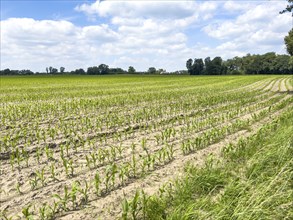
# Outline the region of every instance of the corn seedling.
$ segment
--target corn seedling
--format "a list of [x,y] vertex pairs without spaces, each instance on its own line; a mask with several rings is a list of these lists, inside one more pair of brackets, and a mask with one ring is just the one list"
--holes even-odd
[[98,173],[96,173],[95,176],[94,181],[96,193],[96,195],[99,195],[100,191],[100,187],[101,181],[100,177]]
[[33,220],[33,216],[32,212],[29,211],[31,210],[29,210],[31,206],[32,205],[29,205],[23,208],[22,209],[22,213],[24,217],[28,220]]
[[38,179],[36,175],[35,175],[33,179],[30,180],[31,191],[32,190],[33,190],[37,187],[38,183]]
[[129,207],[129,203],[125,197],[122,202],[122,220],[126,220],[128,219],[127,215],[128,217]]
[[16,192],[17,190],[18,194],[22,194],[21,190],[20,189],[20,185],[18,181],[16,184]]
[[65,211],[67,211],[68,208],[67,207],[68,202],[70,198],[70,196],[68,192],[68,187],[66,186],[64,186],[64,196],[62,197],[58,194],[54,194],[53,197],[59,200],[56,202],[61,205],[62,209]]
[[74,182],[71,189],[70,196],[74,210],[76,208],[77,204],[77,197],[76,195],[78,191],[80,184],[79,186],[79,182]]
[[130,204],[131,212],[133,220],[136,220],[137,218],[137,217],[139,210],[139,206],[138,208],[139,202],[139,197],[140,195],[138,190],[137,189],[134,197]]
[[40,171],[36,171],[36,174],[38,178],[41,182],[42,186],[45,186],[45,181],[44,168]]
[[89,194],[88,196],[89,191],[89,187],[90,187],[87,181],[85,180],[84,179],[85,185],[85,187],[84,188],[80,187],[79,188],[78,190],[83,196],[82,202],[85,206],[88,202],[88,198]]

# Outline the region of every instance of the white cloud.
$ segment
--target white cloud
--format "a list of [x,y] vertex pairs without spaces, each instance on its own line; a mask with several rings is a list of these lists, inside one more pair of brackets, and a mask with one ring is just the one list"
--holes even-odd
[[12,18],[1,21],[1,68],[22,69],[27,68],[37,71],[43,71],[47,65],[56,67],[65,66],[67,70],[78,68],[84,68],[102,63],[106,63],[112,67],[118,66],[127,69],[131,64],[138,70],[145,70],[151,66],[169,70],[184,69],[186,60],[193,57],[221,56],[225,59],[250,53],[262,53],[273,51],[284,53],[283,39],[291,27],[291,14],[280,15],[277,13],[286,6],[286,2],[269,2],[253,1],[249,2],[229,1],[225,3],[214,1],[100,1],[90,4],[83,4],[76,7],[77,11],[84,13],[92,19],[100,20],[96,25],[94,20],[84,27],[77,26],[73,22],[61,20],[37,20],[30,18]]
[[182,17],[186,17],[190,16],[194,13],[194,9],[197,3],[192,1],[134,1],[112,1],[108,0],[106,1],[96,1],[95,3],[89,4],[86,3],[76,7],[75,9],[78,11],[83,12],[91,16],[95,14],[102,17],[112,16],[127,17],[125,18],[142,17],[140,16],[149,17],[163,19],[169,18],[170,19],[176,19]]
[[42,20],[40,21],[29,18],[12,18],[7,20],[1,21],[1,69],[8,67],[19,68],[29,68],[35,70],[42,71],[45,67],[50,65],[57,66],[71,66],[68,68],[77,68],[86,64],[92,63],[93,59],[98,59],[101,54],[99,50],[100,45],[110,41],[113,42],[118,39],[118,35],[106,25],[101,25],[81,27],[76,26],[72,23],[67,21],[62,21]]
[[250,2],[241,2],[237,1],[239,2],[228,0],[230,1],[226,1],[223,6],[224,9],[233,13],[237,13],[245,11],[250,9],[252,5],[252,3]]
[[203,31],[209,36],[224,42],[217,47],[217,49],[224,50],[238,50],[247,53],[264,53],[270,51],[275,51],[280,53],[284,53],[283,38],[290,31],[292,19],[290,14],[279,15],[279,11],[283,9],[286,4],[283,4],[286,2],[256,2],[244,3],[233,1],[229,1],[223,6],[227,10],[243,10],[242,5],[245,9],[244,11],[234,18],[226,20],[220,20],[203,28]]

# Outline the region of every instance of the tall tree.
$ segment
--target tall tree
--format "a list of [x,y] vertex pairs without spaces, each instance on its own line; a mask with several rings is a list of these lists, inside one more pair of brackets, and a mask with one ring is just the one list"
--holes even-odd
[[203,74],[204,66],[203,60],[200,58],[201,59],[196,59],[194,60],[193,69],[193,74],[196,75],[201,75]]
[[100,64],[98,67],[99,73],[102,75],[108,74],[109,72],[109,66],[105,64]]
[[189,74],[192,75],[193,75],[192,72],[193,60],[192,59],[188,59],[186,63],[186,67],[188,71]]
[[56,68],[52,68],[51,71],[52,74],[57,74],[58,73],[58,69]]
[[293,12],[293,0],[288,0],[288,4],[286,8],[285,10],[284,8],[284,10],[280,12],[282,14],[288,12],[292,12],[292,13],[292,17],[293,17],[293,13],[292,10]]
[[64,67],[60,67],[60,73],[64,73],[65,69]]
[[288,34],[284,39],[286,47],[288,54],[291,54],[289,55],[293,56],[293,27],[289,32]]
[[148,69],[148,73],[151,74],[155,74],[157,71],[155,67],[151,67]]
[[99,70],[97,66],[92,66],[94,67],[88,67],[87,72],[88,75],[98,75],[99,74]]
[[136,72],[135,68],[133,66],[129,66],[128,71],[128,73],[133,74]]

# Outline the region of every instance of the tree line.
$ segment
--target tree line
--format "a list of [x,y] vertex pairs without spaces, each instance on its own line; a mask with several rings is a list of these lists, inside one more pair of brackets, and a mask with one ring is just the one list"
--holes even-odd
[[47,74],[54,75],[61,74],[84,75],[98,75],[121,74],[175,74],[206,75],[229,75],[252,74],[293,74],[293,56],[285,55],[279,55],[273,52],[271,52],[261,55],[254,55],[248,54],[242,57],[237,56],[231,59],[224,60],[219,56],[212,59],[208,57],[204,59],[200,58],[190,59],[187,60],[186,65],[187,71],[181,70],[180,71],[168,72],[163,69],[156,69],[155,67],[151,67],[146,71],[137,72],[133,66],[129,66],[128,71],[121,68],[111,68],[105,64],[101,64],[97,66],[88,67],[87,70],[81,68],[71,71],[66,72],[64,67],[60,67],[59,69],[52,67],[47,67],[45,72],[34,72],[30,70],[15,70],[5,69],[0,71],[0,75],[30,75]]
[[270,52],[262,55],[254,55],[248,54],[242,57],[237,57],[223,61],[221,57],[215,57],[212,61],[210,57],[208,57],[203,60],[202,58],[188,59],[186,63],[187,70],[190,75],[228,75],[251,74],[293,74],[293,57],[286,55],[278,55],[274,52]]
[[[51,66],[50,67],[46,67],[44,72],[34,72],[30,70],[12,70],[8,69],[0,70],[0,75],[44,75],[48,74],[53,75],[63,74],[82,75],[100,75],[121,74],[167,74],[166,70],[162,69],[157,69],[154,67],[149,67],[148,70],[144,71],[136,71],[136,70],[133,66],[129,66],[128,70],[124,70],[124,69],[118,67],[116,68],[110,68],[108,65],[104,64],[99,64],[101,65],[89,67],[85,70],[81,68],[71,71],[65,71],[65,67],[61,67],[58,69]],[[176,71],[174,72],[168,72],[168,74],[187,74],[187,71]]]

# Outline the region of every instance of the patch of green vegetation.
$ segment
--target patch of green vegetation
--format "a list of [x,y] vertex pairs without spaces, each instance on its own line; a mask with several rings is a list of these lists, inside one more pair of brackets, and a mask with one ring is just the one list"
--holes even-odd
[[178,180],[171,186],[167,186],[159,196],[151,196],[141,209],[145,212],[141,215],[143,219],[243,219],[293,219],[292,202],[293,190],[292,186],[293,172],[293,111],[291,110],[272,122],[263,126],[255,135],[241,140],[235,145],[230,144],[228,150],[226,149],[221,159],[217,159],[211,155],[207,160],[204,167],[198,168],[190,164],[186,168],[185,178]]

